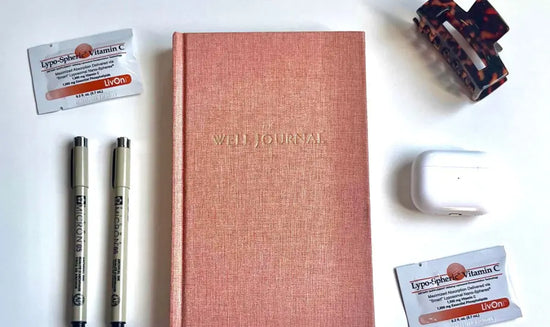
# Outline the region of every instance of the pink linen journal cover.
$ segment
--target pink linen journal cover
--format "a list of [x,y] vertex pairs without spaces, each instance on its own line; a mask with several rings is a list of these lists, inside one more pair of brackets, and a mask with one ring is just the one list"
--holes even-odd
[[173,215],[171,303],[171,326],[374,326],[367,147],[364,40],[363,32],[302,32],[298,33],[239,33],[173,34],[174,123],[173,128]]

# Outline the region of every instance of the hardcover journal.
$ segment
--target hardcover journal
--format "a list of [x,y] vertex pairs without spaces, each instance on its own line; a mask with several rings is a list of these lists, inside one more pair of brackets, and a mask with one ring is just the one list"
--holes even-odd
[[173,212],[171,306],[171,326],[374,326],[369,208],[364,40],[363,32],[303,32],[297,33],[243,33],[173,34],[174,123],[173,128]]

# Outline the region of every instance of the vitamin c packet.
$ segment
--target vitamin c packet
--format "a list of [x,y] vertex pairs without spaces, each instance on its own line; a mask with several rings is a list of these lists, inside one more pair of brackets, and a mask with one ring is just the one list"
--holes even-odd
[[138,63],[134,55],[133,44],[133,34],[130,28],[116,31],[39,46],[28,49],[28,53],[38,114],[42,114],[75,107],[119,97],[138,94],[142,92],[142,86]]
[[499,246],[424,262],[397,267],[396,271],[404,305],[410,327],[454,327],[485,326],[518,318],[522,316],[520,308],[512,301],[506,266],[506,254],[503,246]]

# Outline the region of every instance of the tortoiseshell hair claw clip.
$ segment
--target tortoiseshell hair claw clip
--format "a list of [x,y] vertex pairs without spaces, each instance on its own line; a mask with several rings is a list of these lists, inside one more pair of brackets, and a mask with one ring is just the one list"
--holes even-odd
[[471,94],[471,100],[477,101],[482,99],[507,81],[508,72],[497,53],[503,49],[496,42],[510,29],[491,4],[485,0],[476,0],[468,12],[464,10],[452,0],[429,0],[417,10],[418,18],[413,18],[419,31],[427,37],[433,45],[443,56],[464,83]]

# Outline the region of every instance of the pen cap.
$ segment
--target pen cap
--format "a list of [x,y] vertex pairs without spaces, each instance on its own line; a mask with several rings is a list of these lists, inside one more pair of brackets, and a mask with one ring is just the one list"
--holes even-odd
[[113,187],[123,187],[130,188],[130,140],[124,137],[117,138],[117,146],[114,151],[113,164]]
[[74,143],[71,156],[72,167],[71,176],[71,181],[72,187],[88,187],[88,156],[87,139],[82,136],[78,136],[74,138]]

